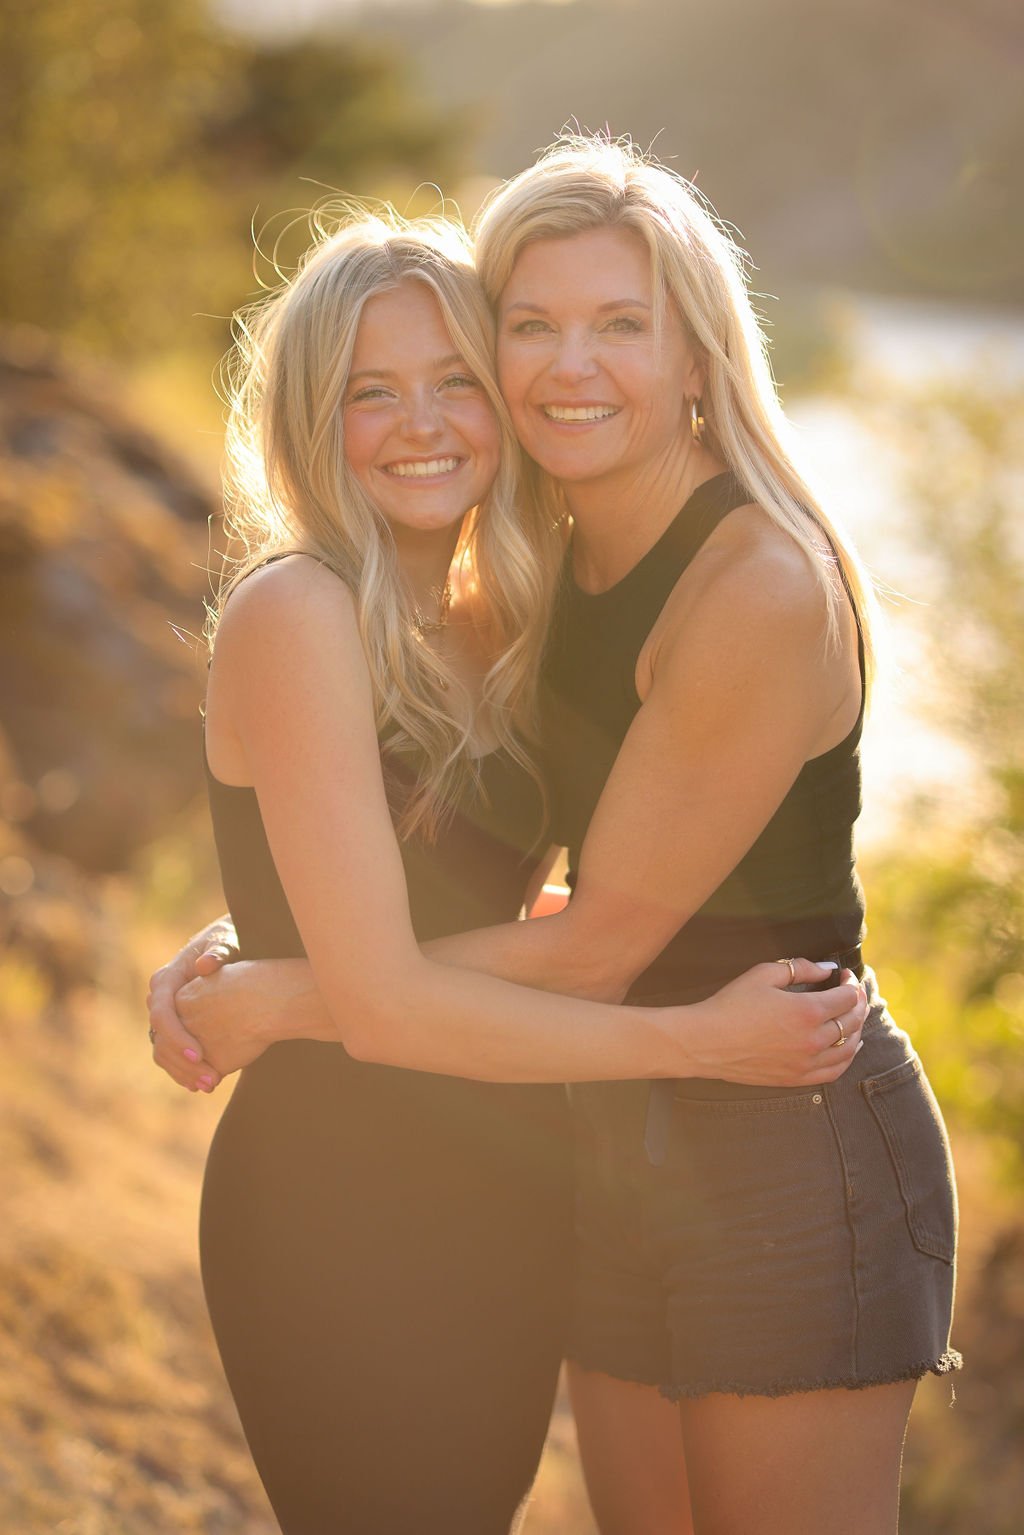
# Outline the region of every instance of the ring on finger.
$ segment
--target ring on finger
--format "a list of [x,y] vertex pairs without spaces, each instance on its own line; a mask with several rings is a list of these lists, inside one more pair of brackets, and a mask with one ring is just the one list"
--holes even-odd
[[836,1040],[832,1042],[831,1048],[839,1048],[847,1043],[847,1037],[843,1028],[842,1022],[838,1018],[834,1018],[829,1021],[835,1025],[838,1031],[838,1036]]
[[796,984],[795,971],[795,966],[793,958],[785,958],[777,961],[777,963],[788,966],[790,977],[790,985]]

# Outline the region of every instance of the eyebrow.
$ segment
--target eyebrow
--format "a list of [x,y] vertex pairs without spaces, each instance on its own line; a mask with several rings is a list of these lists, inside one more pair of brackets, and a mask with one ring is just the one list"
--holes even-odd
[[[374,378],[391,380],[398,376],[396,370],[378,369],[370,369],[358,370],[350,374],[348,380],[349,385],[361,379]],[[446,368],[456,365],[465,368],[467,367],[464,358],[458,354],[453,353],[433,361],[430,366],[433,371],[442,371]]]
[[[647,302],[634,298],[627,297],[608,301],[597,306],[598,313],[627,308],[637,308],[649,311],[652,306]],[[544,306],[529,300],[515,301],[508,305],[506,312],[510,312],[514,310],[526,310],[540,314],[550,313]]]

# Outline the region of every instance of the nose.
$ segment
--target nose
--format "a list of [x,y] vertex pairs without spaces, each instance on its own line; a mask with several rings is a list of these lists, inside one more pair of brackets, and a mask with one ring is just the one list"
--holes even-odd
[[556,351],[551,363],[551,376],[558,381],[569,384],[575,384],[594,376],[597,370],[591,351],[588,337],[581,331],[566,330],[559,336]]
[[405,436],[414,441],[431,442],[442,432],[443,424],[440,403],[432,389],[415,392],[409,399],[403,426]]

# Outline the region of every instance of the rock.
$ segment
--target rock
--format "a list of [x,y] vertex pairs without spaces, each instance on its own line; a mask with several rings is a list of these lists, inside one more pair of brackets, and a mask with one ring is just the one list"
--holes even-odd
[[52,343],[32,331],[0,335],[0,714],[7,745],[0,757],[0,814],[37,848],[62,855],[89,873],[121,870],[199,790],[202,778],[199,710],[206,656],[201,638],[204,596],[209,595],[209,520],[218,510],[213,495],[179,457],[131,420],[106,380],[68,362]]

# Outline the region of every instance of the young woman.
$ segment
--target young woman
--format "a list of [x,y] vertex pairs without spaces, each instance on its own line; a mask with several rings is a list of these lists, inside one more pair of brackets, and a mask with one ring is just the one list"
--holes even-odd
[[[327,1011],[311,1028],[298,1012],[278,1017],[275,1048],[240,1030],[220,1067],[248,1064],[215,1136],[204,1188],[201,1237],[204,1283],[222,1357],[255,1459],[286,1535],[392,1530],[505,1532],[529,1484],[542,1443],[561,1346],[570,1225],[563,1097],[557,1087],[503,1085],[739,1073],[756,1081],[830,1080],[851,1062],[865,1008],[849,985],[825,995],[786,996],[788,982],[819,983],[824,968],[800,961],[763,965],[706,1003],[656,1012],[542,994],[429,956],[423,947],[475,923],[508,923],[524,901],[544,815],[525,742],[558,542],[542,510],[521,515],[512,494],[513,443],[489,364],[490,316],[456,232],[359,219],[317,244],[292,283],[243,323],[229,437],[234,524],[248,545],[218,610],[205,728],[210,794],[223,875],[243,957],[259,964],[307,953]],[[179,1052],[155,977],[154,1051],[180,1078],[202,1067]]]

